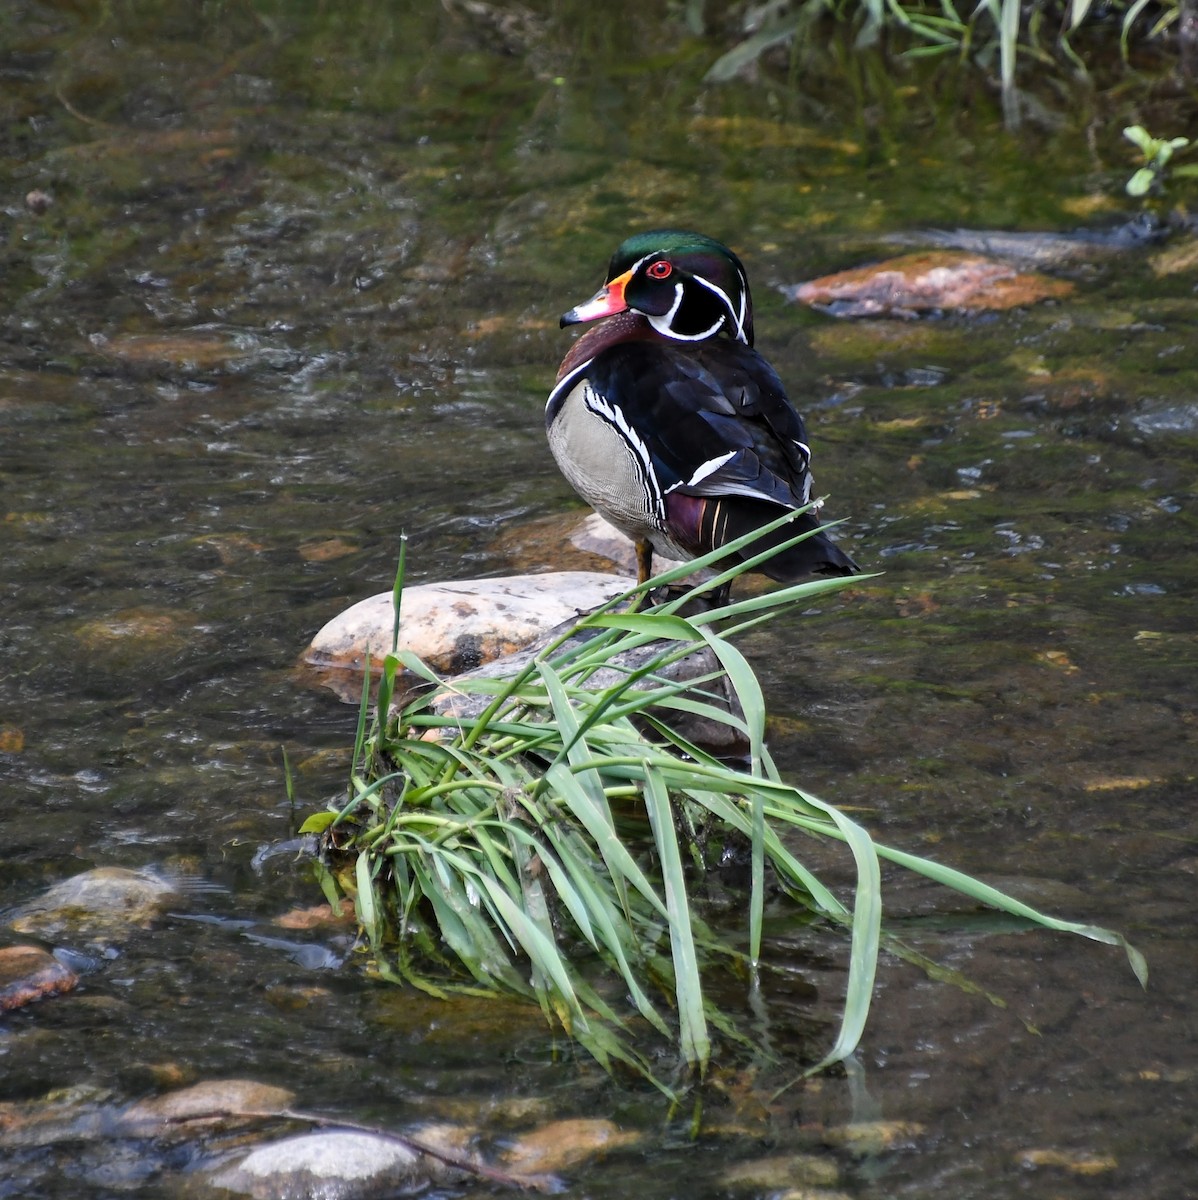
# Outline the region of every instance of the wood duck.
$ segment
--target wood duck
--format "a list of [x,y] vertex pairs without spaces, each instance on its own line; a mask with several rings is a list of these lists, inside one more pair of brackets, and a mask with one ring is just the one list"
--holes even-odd
[[[752,303],[746,274],[738,257],[721,243],[697,233],[659,229],[630,237],[616,250],[599,293],[561,316],[561,325],[600,321],[578,339],[564,359],[546,407],[547,437],[558,467],[579,495],[636,544],[639,584],[650,577],[653,551],[668,559],[687,560],[710,551],[812,501],[810,451],[802,418],[790,404],[775,369],[753,349]],[[808,575],[848,575],[860,569],[830,538],[818,532],[758,568],[774,580],[789,581]],[[733,563],[820,524],[813,509],[728,558]]]

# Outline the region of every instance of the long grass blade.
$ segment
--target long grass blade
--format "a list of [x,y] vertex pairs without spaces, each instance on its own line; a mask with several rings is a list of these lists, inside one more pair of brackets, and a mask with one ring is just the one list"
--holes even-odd
[[554,940],[522,909],[515,903],[509,892],[487,875],[481,873],[477,878],[478,885],[488,893],[490,899],[534,966],[554,989],[558,998],[565,1002],[579,1029],[587,1029],[586,1016],[579,1000],[569,971]]
[[705,1017],[703,993],[682,863],[668,792],[659,774],[647,765],[645,772],[645,800],[661,865],[669,924],[680,1030],[680,1042],[686,1061],[704,1071],[710,1056],[711,1046]]
[[393,623],[391,652],[393,656],[398,654],[399,633],[401,620],[402,597],[405,583],[406,567],[407,534],[401,532],[397,568],[392,591]]
[[358,856],[355,866],[356,884],[356,910],[358,919],[370,942],[372,949],[377,951],[382,939],[382,925],[373,884],[372,857],[364,852]]
[[609,809],[607,816],[596,806],[566,766],[558,763],[545,774],[557,794],[565,800],[571,813],[583,826],[594,841],[612,878],[613,884],[621,896],[625,914],[631,919],[626,889],[630,883],[667,922],[669,915],[665,904],[617,834],[611,821]]
[[1147,987],[1148,969],[1146,958],[1123,935],[1099,926],[1065,920],[1048,915],[967,874],[935,862],[888,846],[879,845],[875,848],[880,856],[972,898],[990,907],[1027,919],[1052,930],[1073,933],[1097,942],[1122,948],[1137,979],[1143,987]]
[[617,905],[604,894],[599,876],[582,868],[582,856],[570,852],[562,846],[561,862],[555,862],[551,855],[546,858],[547,867],[558,893],[574,914],[574,907],[566,897],[572,893],[577,897],[574,903],[586,912],[589,927],[593,930],[592,945],[606,949],[618,968],[636,1008],[663,1036],[671,1036],[666,1023],[648,997],[629,957],[629,949],[635,949],[637,934],[623,920]]
[[1019,123],[1019,113],[1015,74],[1017,46],[1021,17],[1021,0],[1001,0],[1001,10],[999,30],[1000,40],[1000,68],[1004,117],[1009,128],[1016,128]]

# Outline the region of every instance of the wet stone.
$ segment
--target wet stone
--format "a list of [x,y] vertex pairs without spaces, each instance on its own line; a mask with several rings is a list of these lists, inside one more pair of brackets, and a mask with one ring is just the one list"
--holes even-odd
[[[612,569],[624,576],[635,576],[637,569],[635,545],[630,538],[594,511],[580,520],[576,512],[533,520],[506,529],[496,541],[496,550],[526,571],[598,571],[604,574]],[[659,572],[676,565],[673,561],[654,556],[653,570]],[[694,578],[712,577],[715,573],[709,569],[695,574]],[[742,581],[737,588],[743,588],[748,581]]]
[[42,215],[52,207],[54,202],[52,195],[40,189],[35,189],[30,191],[25,195],[24,202],[27,208],[32,212],[38,215]]
[[176,333],[152,334],[122,334],[110,339],[96,340],[94,344],[106,356],[141,365],[171,367],[194,370],[210,370],[222,368],[253,353],[254,346],[243,338],[237,339],[216,330],[201,329]]
[[282,929],[301,930],[319,929],[330,927],[349,927],[353,925],[354,919],[352,903],[344,898],[338,903],[338,911],[334,912],[333,908],[327,903],[301,908],[292,909],[274,918],[271,923]]
[[801,1186],[784,1189],[776,1194],[776,1200],[852,1200],[847,1193],[840,1191],[835,1191],[813,1186]]
[[286,1089],[249,1080],[206,1080],[191,1086],[137,1102],[128,1108],[121,1117],[121,1125],[137,1136],[156,1136],[169,1127],[186,1123],[223,1121],[240,1116],[258,1116],[264,1113],[275,1113],[290,1107],[295,1099],[294,1093]]
[[637,1144],[642,1139],[639,1133],[622,1130],[609,1120],[580,1118],[553,1122],[519,1137],[510,1147],[504,1158],[505,1165],[523,1174],[542,1174],[562,1171],[602,1154]]
[[217,1172],[211,1179],[212,1186],[239,1195],[270,1200],[285,1196],[290,1200],[370,1200],[374,1197],[386,1197],[457,1178],[459,1173],[395,1140],[373,1134],[345,1131],[328,1131],[300,1135],[263,1145],[253,1150],[238,1163]]
[[10,919],[10,927],[20,933],[55,942],[61,941],[106,944],[122,941],[134,929],[148,927],[178,895],[175,885],[148,871],[137,871],[116,867],[101,867],[79,874],[52,886],[41,896],[19,907]]
[[182,637],[180,617],[178,613],[141,607],[122,611],[111,616],[86,622],[78,627],[77,636],[85,649],[95,652],[132,640],[157,647],[175,642]]
[[[104,1125],[103,1106],[110,1096],[107,1090],[94,1085],[81,1084],[65,1089],[57,1089],[47,1096],[30,1101],[0,1103],[0,1150],[52,1146],[65,1142],[77,1145],[95,1138]],[[0,1164],[5,1160],[0,1153]]]
[[1019,1165],[1029,1169],[1053,1169],[1075,1175],[1086,1176],[1104,1175],[1117,1169],[1118,1163],[1114,1156],[1054,1148],[1028,1148],[1015,1155]]
[[1138,433],[1148,438],[1190,437],[1198,433],[1198,403],[1182,403],[1176,404],[1156,402],[1144,404],[1130,420]]
[[1191,238],[1171,245],[1152,257],[1151,266],[1155,274],[1162,277],[1181,273],[1198,272],[1198,238]]
[[598,514],[594,513],[587,517],[570,531],[568,539],[570,545],[580,552],[608,560],[624,573],[636,574],[636,551],[632,540]]
[[[551,572],[540,574],[420,585],[405,589],[402,599],[400,649],[411,651],[438,673],[458,674],[520,649],[550,628],[597,607],[632,586],[631,579],[593,572]],[[376,664],[391,650],[394,618],[391,592],[386,592],[357,603],[321,628],[304,654],[304,661],[317,669],[362,669],[367,652]]]
[[948,310],[1002,310],[1072,294],[1073,284],[1019,269],[1006,261],[948,251],[931,251],[911,254],[809,281],[784,290],[791,300],[823,308],[841,317],[890,316],[911,316],[925,312]]
[[911,1145],[925,1133],[925,1126],[915,1122],[895,1120],[873,1120],[828,1127],[822,1131],[822,1139],[826,1144],[840,1148],[860,1157],[874,1156],[901,1146]]
[[839,1169],[834,1161],[806,1153],[774,1156],[735,1164],[722,1173],[721,1182],[725,1187],[737,1190],[748,1189],[790,1193],[799,1188],[823,1188],[833,1186],[839,1181]]
[[636,574],[635,554],[632,542],[596,513],[580,519],[577,510],[505,525],[495,538],[494,551],[502,560],[521,572],[532,573],[550,571],[610,571],[613,564],[621,574]]
[[0,948],[0,1012],[11,1011],[40,999],[73,990],[78,984],[78,976],[46,951],[36,946],[12,946]]
[[194,641],[196,622],[188,614],[145,606],[138,606],[86,621],[76,626],[73,631],[86,666],[107,675],[134,675],[140,679],[143,673],[160,673],[163,659],[185,652]]

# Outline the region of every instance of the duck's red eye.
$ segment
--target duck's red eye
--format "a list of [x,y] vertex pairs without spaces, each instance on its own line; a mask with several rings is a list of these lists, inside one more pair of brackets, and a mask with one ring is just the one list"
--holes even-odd
[[645,273],[651,278],[660,280],[668,278],[672,272],[672,266],[670,262],[663,260],[658,260],[649,265]]

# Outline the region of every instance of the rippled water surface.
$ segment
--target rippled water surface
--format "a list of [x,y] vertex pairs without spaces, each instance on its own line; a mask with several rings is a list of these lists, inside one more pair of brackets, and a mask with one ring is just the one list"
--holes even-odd
[[[1048,269],[1075,285],[1069,298],[992,316],[842,321],[785,303],[780,286],[898,252],[888,236],[932,227],[1040,231],[1114,227],[1133,215],[1120,189],[1133,164],[1117,131],[1134,118],[1193,129],[1194,105],[1181,92],[1092,100],[1093,111],[1008,135],[985,87],[853,68],[861,102],[815,79],[804,90],[771,69],[717,88],[700,80],[734,36],[721,11],[699,37],[670,6],[555,4],[77,4],[17,0],[0,20],[4,178],[0,289],[0,791],[4,839],[0,909],[92,866],[155,867],[185,883],[170,916],[89,963],[80,989],[0,1021],[0,1102],[86,1086],[122,1102],[176,1083],[236,1074],[290,1086],[306,1107],[396,1126],[444,1116],[500,1132],[523,1118],[604,1114],[645,1135],[639,1149],[586,1168],[588,1195],[723,1195],[728,1162],[798,1149],[828,1156],[851,1197],[1175,1197],[1191,1194],[1198,1164],[1194,926],[1198,525],[1198,268],[1184,238],[1057,256]],[[543,443],[541,405],[567,343],[556,314],[593,292],[612,249],[631,229],[668,223],[701,228],[740,250],[756,287],[758,342],[809,417],[820,488],[852,554],[878,577],[744,639],[772,703],[772,747],[788,778],[853,811],[884,840],[982,875],[1055,912],[1120,928],[1148,955],[1153,981],[1142,993],[1117,950],[1045,933],[1017,933],[896,874],[888,895],[895,932],[988,988],[1006,1007],[888,958],[857,1069],[773,1096],[777,1080],[717,1072],[705,1111],[715,1132],[694,1143],[666,1120],[656,1097],[556,1053],[538,1014],[479,1002],[438,1003],[364,978],[333,936],[280,930],[273,918],[321,897],[285,841],[342,786],[356,714],[296,676],[295,662],[316,629],[351,602],[389,587],[402,531],[413,577],[431,580],[553,567],[535,522],[580,509]],[[798,1063],[825,1048],[843,979],[843,945],[772,912],[773,983],[762,1033]],[[50,1145],[0,1165],[0,1195],[172,1194],[179,1163]],[[894,1147],[853,1155],[824,1134],[856,1116],[910,1123]],[[284,788],[283,750],[295,770],[295,803]]]

